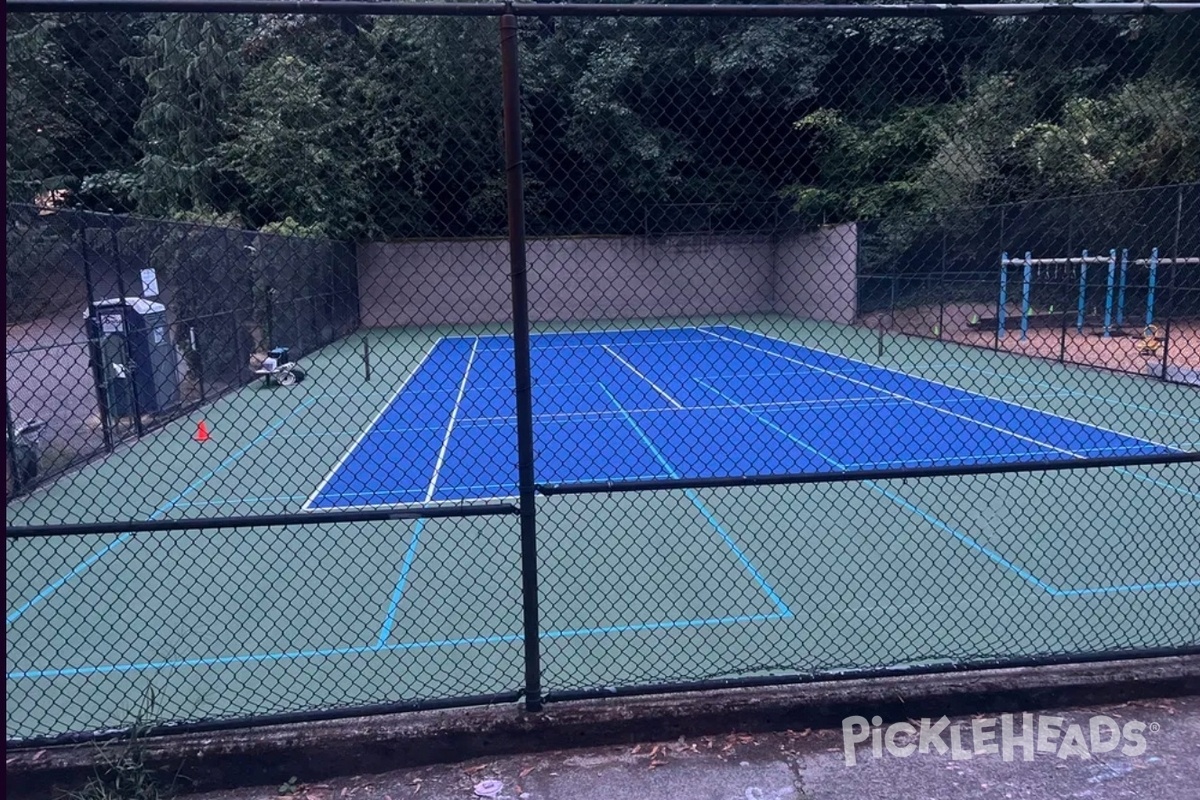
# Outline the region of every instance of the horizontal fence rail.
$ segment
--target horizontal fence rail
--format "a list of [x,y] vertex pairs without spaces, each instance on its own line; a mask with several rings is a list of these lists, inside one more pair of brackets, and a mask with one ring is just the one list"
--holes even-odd
[[10,748],[503,702],[528,708],[576,699],[1198,652],[1200,640],[1200,326],[1200,154],[1189,128],[1199,106],[1197,4],[769,5],[13,0],[6,33],[6,737]]
[[616,3],[428,3],[364,2],[333,0],[13,0],[7,5],[15,12],[53,12],[67,9],[86,12],[148,12],[239,13],[426,16],[499,16],[505,14],[554,17],[599,17],[622,16],[649,17],[743,17],[818,18],[843,17],[857,18],[1075,16],[1083,15],[1120,16],[1197,13],[1200,3],[1178,2],[1106,3],[919,4],[721,4],[655,3],[636,4]]
[[[557,484],[538,484],[537,491],[545,496],[627,492],[651,490],[665,490],[835,483],[856,481],[929,478],[976,475],[992,475],[1013,472],[1013,466],[1005,464],[962,467],[918,467],[884,470],[864,470],[851,473],[839,473],[717,477],[713,478],[686,478],[659,480],[578,482]],[[1146,465],[1200,463],[1200,453],[1187,452],[1168,455],[1136,458],[1087,459],[1049,463],[1045,462],[1028,464],[1021,469],[1025,472],[1052,472]]]
[[306,514],[284,514],[220,518],[153,521],[94,522],[75,524],[12,527],[6,528],[6,539],[36,538],[114,533],[143,533],[186,530],[199,531],[257,527],[290,526],[306,524],[353,523],[433,519],[444,517],[467,517],[517,514],[520,509],[514,505],[493,504],[462,507],[430,507],[379,511],[333,512]]

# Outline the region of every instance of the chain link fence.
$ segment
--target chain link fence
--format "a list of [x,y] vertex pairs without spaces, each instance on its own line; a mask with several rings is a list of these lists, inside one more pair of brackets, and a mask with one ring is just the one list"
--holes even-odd
[[872,221],[865,236],[860,265],[860,319],[863,324],[912,335],[1010,351],[1056,361],[1155,376],[1170,382],[1194,384],[1197,362],[1195,321],[1200,313],[1200,231],[1200,184],[1181,185],[1037,200],[949,212],[932,219],[915,217]]
[[1200,641],[1200,556],[1193,529],[1200,512],[1200,146],[1191,123],[1200,107],[1200,6],[1189,4],[1038,6],[770,6],[306,4],[217,5],[207,14],[19,0],[7,6],[6,734],[11,747],[118,735],[136,721],[163,732],[479,703],[542,704],[582,697],[1194,651]]
[[36,431],[41,452],[35,471],[13,469],[11,447],[6,494],[20,493],[151,431],[253,381],[252,363],[260,364],[275,340],[288,341],[300,357],[356,330],[358,306],[353,248],[336,242],[234,228],[10,203],[7,207],[7,293],[6,402],[10,435],[18,428]]

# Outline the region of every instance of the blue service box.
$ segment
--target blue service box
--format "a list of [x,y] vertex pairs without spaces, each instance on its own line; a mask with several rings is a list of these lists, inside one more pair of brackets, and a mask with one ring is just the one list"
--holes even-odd
[[158,413],[176,406],[180,400],[179,355],[170,336],[164,305],[141,298],[115,298],[93,302],[91,313],[85,313],[86,325],[95,372],[107,403],[107,413],[111,418]]

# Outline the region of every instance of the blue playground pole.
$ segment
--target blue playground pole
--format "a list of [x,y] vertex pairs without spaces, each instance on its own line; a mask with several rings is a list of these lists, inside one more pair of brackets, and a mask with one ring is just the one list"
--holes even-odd
[[1000,277],[1000,290],[998,308],[998,337],[1003,338],[1005,334],[1007,290],[1007,272],[1008,258],[1007,253],[1002,253]]
[[1082,334],[1084,325],[1087,272],[1087,266],[1088,250],[1082,251],[1082,258],[1080,267],[1079,290],[1077,317],[1077,332]]
[[1126,293],[1128,264],[1128,248],[1122,250],[1120,266],[1119,289],[1118,293],[1116,323],[1119,329],[1124,323],[1124,317]]
[[1032,261],[1031,252],[1027,251],[1025,255],[1023,280],[1022,295],[1022,308],[1023,310],[1021,328],[1021,341],[1027,340],[1027,334],[1029,321],[1032,272]]
[[1112,315],[1113,309],[1113,298],[1116,275],[1116,249],[1111,249],[1108,264],[1105,305],[1104,332],[1104,338],[1111,338]]
[[1146,326],[1151,326],[1153,319],[1153,310],[1155,295],[1156,280],[1158,261],[1158,249],[1154,248],[1151,255],[1149,266],[1149,272],[1148,291],[1146,311]]

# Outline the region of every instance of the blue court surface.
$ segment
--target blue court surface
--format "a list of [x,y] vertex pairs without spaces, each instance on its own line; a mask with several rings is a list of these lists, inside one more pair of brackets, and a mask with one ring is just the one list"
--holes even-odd
[[[1056,461],[1093,457],[1175,453],[1174,448],[1010,402],[730,326],[540,334],[531,339],[537,481],[550,484],[659,478],[710,477],[858,471],[894,468]],[[304,507],[326,509],[495,500],[516,496],[517,472],[512,342],[508,336],[441,338],[360,435]]]

